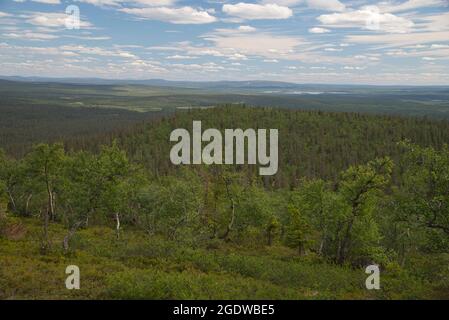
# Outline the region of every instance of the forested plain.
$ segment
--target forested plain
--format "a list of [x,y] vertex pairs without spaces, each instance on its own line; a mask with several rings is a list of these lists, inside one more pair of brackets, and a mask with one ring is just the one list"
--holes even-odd
[[[50,138],[40,131],[43,143],[16,140],[13,148],[3,139],[0,166],[0,299],[67,298],[98,299],[449,299],[449,123],[445,120],[393,115],[375,115],[363,113],[299,110],[229,104],[201,110],[180,111],[149,118],[142,117],[123,124],[88,132],[84,135],[61,134]],[[170,132],[177,127],[191,130],[192,120],[201,120],[204,128],[277,128],[279,132],[279,172],[271,177],[259,177],[257,166],[247,165],[234,166],[212,165],[173,166],[170,161]],[[81,290],[67,290],[64,283],[66,265],[79,265],[81,272]],[[381,290],[366,290],[365,266],[377,264],[381,271]]]

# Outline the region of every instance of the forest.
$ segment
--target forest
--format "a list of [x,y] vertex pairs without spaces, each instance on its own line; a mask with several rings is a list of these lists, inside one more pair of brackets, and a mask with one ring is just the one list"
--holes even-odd
[[[376,115],[254,107],[231,104],[203,110],[181,111],[104,133],[94,133],[87,138],[65,137],[58,142],[36,144],[25,152],[0,152],[0,298],[144,299],[449,299],[449,123],[445,121],[392,115]],[[176,128],[189,128],[193,120],[201,120],[207,128],[279,128],[279,172],[273,176],[259,176],[255,165],[207,165],[175,166],[169,160],[169,133]],[[65,267],[70,264],[80,265],[83,289],[70,291],[64,288]],[[378,264],[381,271],[381,290],[365,289],[365,266]]]
[[0,76],[0,146],[9,154],[22,156],[31,149],[32,144],[44,142],[51,143],[72,138],[90,140],[92,136],[126,128],[150,119],[160,118],[178,111],[211,108],[226,104],[243,105],[286,109],[337,112],[427,117],[435,120],[448,119],[449,90],[447,86],[428,86],[422,87],[394,86],[314,85],[256,81],[252,82],[179,82],[150,80],[141,82],[85,79],[56,79],[35,79],[28,81],[10,81],[18,79],[3,80]]

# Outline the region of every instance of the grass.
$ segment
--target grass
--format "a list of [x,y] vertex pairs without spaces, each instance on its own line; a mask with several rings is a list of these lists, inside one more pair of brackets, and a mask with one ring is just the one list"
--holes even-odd
[[[63,253],[61,242],[66,232],[62,224],[52,223],[50,229],[52,248],[47,254],[40,254],[39,237],[41,233],[40,221],[35,218],[24,218],[8,217],[0,241],[0,299],[414,299],[435,297],[437,289],[425,281],[412,276],[403,270],[386,272],[381,279],[382,291],[368,291],[364,286],[366,275],[363,270],[333,265],[313,255],[298,257],[294,251],[279,245],[271,247],[243,248],[231,244],[219,243],[213,250],[201,246],[194,248],[154,236],[149,236],[139,230],[125,229],[121,240],[115,240],[114,231],[108,227],[94,226],[80,231],[74,238],[72,251],[68,254]],[[67,290],[65,286],[65,270],[68,265],[79,265],[81,276],[81,290]]]

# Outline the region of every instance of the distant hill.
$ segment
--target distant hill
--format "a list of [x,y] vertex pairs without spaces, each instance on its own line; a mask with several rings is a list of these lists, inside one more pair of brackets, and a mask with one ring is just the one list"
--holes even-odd
[[140,85],[183,88],[201,89],[228,90],[234,89],[238,90],[312,90],[317,89],[325,92],[342,91],[350,91],[364,89],[369,89],[377,91],[381,89],[386,90],[392,90],[411,91],[417,88],[422,88],[427,91],[430,88],[437,88],[441,90],[449,90],[449,86],[385,86],[363,85],[337,84],[305,84],[277,81],[251,80],[247,81],[174,81],[162,79],[144,79],[140,80],[130,79],[114,79],[92,78],[64,78],[42,77],[0,76],[0,79],[13,81],[28,82],[51,83],[81,84],[100,85]]
[[[178,112],[161,120],[151,121],[91,139],[71,139],[67,144],[77,149],[97,150],[99,144],[109,143],[114,139],[118,139],[121,145],[132,159],[141,164],[156,175],[169,173],[176,168],[171,164],[168,156],[172,144],[167,143],[170,132],[177,128],[185,128],[191,132],[193,120],[201,120],[203,129],[216,128],[222,131],[227,128],[277,128],[279,132],[279,170],[272,185],[285,187],[297,184],[302,177],[317,177],[335,180],[339,172],[351,165],[364,163],[375,158],[388,155],[397,160],[402,152],[397,143],[405,139],[424,146],[433,146],[437,148],[449,143],[449,122],[410,117],[364,115],[353,113],[335,113],[267,108],[253,108],[235,105],[228,105],[212,109],[194,110],[187,112]],[[258,177],[256,166],[249,166],[248,170]]]
[[0,76],[0,79],[13,81],[32,82],[45,82],[49,83],[53,82],[60,83],[87,84],[121,85],[140,85],[161,86],[174,87],[197,88],[240,88],[244,87],[249,88],[298,88],[306,85],[285,82],[271,81],[209,81],[205,82],[199,81],[173,81],[161,79],[145,79],[141,80],[125,79],[113,79],[91,78],[62,78],[40,77],[5,76]]
[[[8,153],[22,155],[31,144],[40,141],[53,141],[62,138],[83,136],[87,140],[92,135],[109,133],[116,129],[131,126],[144,120],[158,118],[176,111],[183,111],[193,109],[207,109],[226,104],[236,106],[242,104],[250,106],[300,110],[367,113],[374,114],[426,117],[437,119],[449,119],[449,87],[407,87],[321,86],[305,85],[300,89],[292,87],[302,85],[277,82],[252,81],[248,82],[216,82],[206,83],[172,82],[161,80],[146,80],[153,85],[135,84],[103,83],[101,79],[79,79],[80,83],[50,82],[49,78],[23,78],[25,81],[0,80],[0,148],[6,149]],[[187,86],[197,85],[197,88]],[[63,81],[75,81],[69,79]]]

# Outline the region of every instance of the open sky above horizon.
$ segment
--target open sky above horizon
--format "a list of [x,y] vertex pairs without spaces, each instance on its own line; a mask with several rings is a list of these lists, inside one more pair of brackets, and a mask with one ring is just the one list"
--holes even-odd
[[[0,75],[60,77],[94,77],[120,79],[141,79],[160,78],[171,80],[204,81],[229,80],[267,80],[309,83],[378,84],[449,85],[449,0],[395,0],[389,1],[345,0],[206,0],[200,1],[176,0],[0,0]],[[74,4],[79,9],[81,20],[79,29],[69,29],[65,23],[70,20],[65,8]]]

